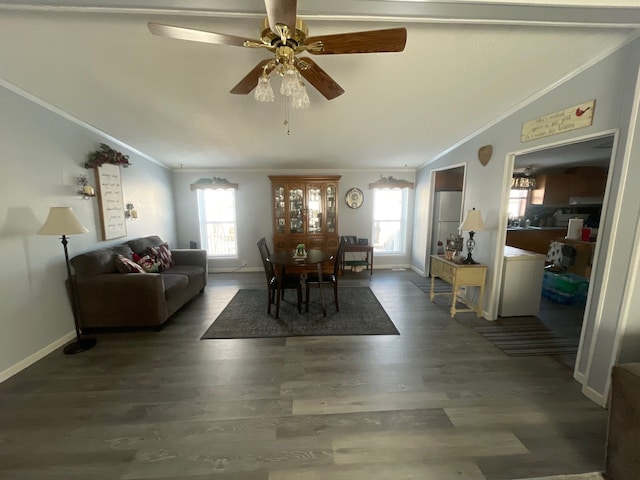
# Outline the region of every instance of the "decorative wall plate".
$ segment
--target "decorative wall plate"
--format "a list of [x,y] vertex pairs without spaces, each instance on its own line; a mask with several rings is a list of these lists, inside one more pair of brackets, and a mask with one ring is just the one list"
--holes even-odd
[[359,189],[354,187],[348,190],[345,196],[345,201],[348,206],[353,209],[359,208],[363,204],[364,198],[363,192]]

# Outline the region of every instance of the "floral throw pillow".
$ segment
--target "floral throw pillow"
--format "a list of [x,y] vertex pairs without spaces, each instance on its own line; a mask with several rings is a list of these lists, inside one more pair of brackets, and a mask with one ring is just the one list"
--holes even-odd
[[160,263],[162,270],[165,270],[175,266],[175,262],[171,253],[169,249],[169,245],[165,242],[157,247],[148,247],[147,253]]
[[137,264],[132,260],[122,255],[118,254],[115,260],[116,269],[121,273],[145,273],[145,270],[141,266]]
[[147,273],[157,273],[162,271],[162,266],[160,262],[150,255],[144,255],[146,256],[138,257],[137,260],[134,256],[134,259],[138,265],[142,267]]

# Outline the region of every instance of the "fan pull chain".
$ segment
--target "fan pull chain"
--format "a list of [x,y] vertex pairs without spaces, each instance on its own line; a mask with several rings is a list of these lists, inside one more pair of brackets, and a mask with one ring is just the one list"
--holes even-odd
[[285,119],[283,123],[287,128],[287,135],[290,135],[290,131],[289,112],[289,105],[286,98],[285,99],[284,103],[285,109]]

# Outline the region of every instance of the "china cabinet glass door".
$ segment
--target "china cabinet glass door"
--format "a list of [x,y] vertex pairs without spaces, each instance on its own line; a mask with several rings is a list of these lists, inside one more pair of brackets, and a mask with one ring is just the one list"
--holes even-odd
[[296,233],[304,233],[304,188],[300,186],[291,186],[289,192],[289,209],[290,229],[289,233],[295,234]]
[[274,203],[275,209],[274,213],[275,221],[275,232],[278,234],[283,234],[286,232],[285,199],[285,190],[283,186],[276,186],[274,189]]
[[319,186],[307,186],[307,220],[308,224],[307,228],[307,232],[311,234],[316,233],[321,233],[323,229],[323,225],[322,191]]
[[337,187],[334,185],[328,185],[326,188],[326,233],[336,233],[336,218],[337,196]]

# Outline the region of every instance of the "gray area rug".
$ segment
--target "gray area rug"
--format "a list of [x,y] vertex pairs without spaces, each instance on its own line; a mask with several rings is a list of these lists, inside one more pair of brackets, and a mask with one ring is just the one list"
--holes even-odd
[[593,472],[589,473],[570,475],[563,475],[543,477],[539,477],[524,479],[520,480],[602,480],[605,478],[599,472]]
[[285,299],[281,303],[279,319],[275,320],[275,305],[272,305],[271,314],[267,314],[267,289],[240,289],[200,339],[256,338],[301,336],[352,335],[399,335],[399,332],[369,287],[340,287],[339,294],[340,311],[336,312],[333,300],[333,290],[325,287],[325,295],[327,307],[327,317],[322,316],[319,288],[311,288],[309,312],[305,313],[303,303],[301,315],[297,311],[295,291],[289,290],[285,292]]
[[514,317],[501,320],[485,325],[473,326],[475,330],[509,356],[570,355],[576,355],[579,343],[578,339],[569,338],[551,331],[535,317]]
[[[410,280],[413,284],[425,293],[430,293],[431,287],[431,277],[422,277],[416,280]],[[439,278],[435,278],[435,293],[442,293],[451,291],[451,285],[444,281]]]

